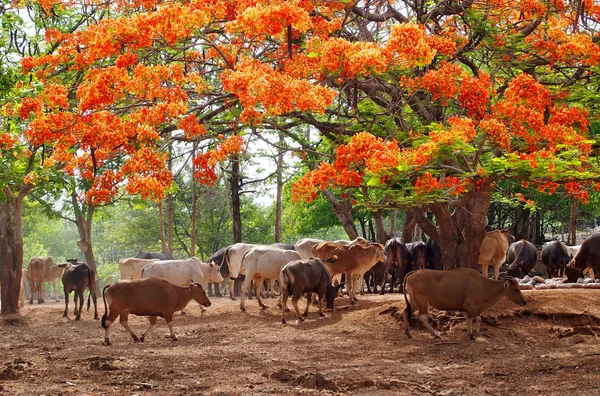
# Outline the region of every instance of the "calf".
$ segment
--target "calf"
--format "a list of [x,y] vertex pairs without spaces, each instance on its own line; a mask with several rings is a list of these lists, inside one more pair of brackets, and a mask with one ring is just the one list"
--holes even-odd
[[[192,299],[202,306],[209,307],[211,304],[202,286],[198,283],[192,281],[187,287],[181,287],[174,285],[163,279],[154,278],[135,280],[121,281],[108,285],[103,289],[103,298],[105,309],[101,324],[105,331],[105,345],[111,345],[109,338],[109,328],[116,318],[120,315],[120,323],[125,327],[136,342],[143,342],[159,316],[166,320],[173,341],[177,340],[172,327],[172,318],[175,311],[183,310]],[[128,314],[140,316],[149,316],[150,325],[139,339],[128,325]]]
[[[409,322],[412,311],[412,304],[417,304],[420,320],[434,337],[440,338],[439,334],[432,328],[428,321],[428,306],[443,310],[459,310],[466,313],[468,328],[468,336],[472,339],[480,334],[481,313],[494,304],[503,296],[520,305],[526,305],[526,302],[520,290],[516,279],[505,281],[492,280],[480,275],[477,271],[467,268],[460,268],[449,271],[440,271],[424,269],[409,273],[404,280],[406,308],[404,312],[405,332],[410,339]],[[472,331],[472,319],[476,319],[475,332]]]
[[[85,288],[89,289],[88,304],[87,303],[88,312],[90,307],[90,296],[93,301],[94,307],[94,319],[98,319],[96,292],[96,274],[87,264],[81,263],[69,262],[71,263],[58,265],[59,268],[64,268],[64,272],[62,277],[62,281],[64,289],[65,301],[65,308],[63,316],[68,317],[69,292],[74,291],[74,302],[75,308],[74,310],[75,320],[80,320],[81,313],[83,305]],[[79,298],[79,308],[76,306]]]
[[530,272],[533,268],[537,259],[537,251],[535,245],[528,241],[524,240],[520,240],[510,245],[507,256],[507,262],[509,263],[507,273],[508,276],[522,278]]
[[252,281],[254,281],[254,289],[259,305],[264,309],[268,307],[262,301],[260,290],[262,286],[263,280],[274,280],[278,278],[283,267],[292,260],[299,260],[302,258],[299,253],[293,250],[284,250],[271,246],[257,246],[248,251],[244,256],[243,261],[246,271],[246,276],[242,286],[242,293],[240,307],[241,311],[245,311],[245,295],[250,293],[250,286]]
[[396,269],[398,269],[401,282],[410,270],[411,270],[412,266],[410,253],[403,241],[399,238],[392,238],[386,242],[384,250],[386,259],[381,284],[381,295],[385,294],[385,285],[387,278],[387,274],[391,272],[392,277],[391,292],[393,292],[394,288]]
[[[282,299],[281,303],[282,311],[282,324],[286,323],[285,316],[285,312],[288,311],[287,304],[288,295],[292,293],[292,303],[296,312],[297,317],[300,321],[304,321],[304,317],[308,316],[308,309],[310,305],[312,297],[312,293],[317,293],[319,297],[319,313],[321,317],[324,316],[322,305],[324,299],[328,309],[333,310],[334,305],[334,301],[342,284],[335,286],[331,285],[331,278],[325,266],[321,260],[313,257],[314,258],[291,261],[282,268],[279,279],[281,284],[282,294]],[[307,295],[307,307],[301,317],[298,306],[298,301],[305,292]]]

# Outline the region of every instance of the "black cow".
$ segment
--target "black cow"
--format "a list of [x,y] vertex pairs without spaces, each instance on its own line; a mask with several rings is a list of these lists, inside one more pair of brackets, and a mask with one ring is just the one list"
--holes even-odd
[[136,258],[145,259],[166,260],[174,260],[173,256],[167,253],[161,252],[145,252],[141,251],[134,257]]
[[427,242],[426,245],[428,249],[429,259],[427,266],[428,269],[439,270],[444,270],[442,259],[442,253],[440,245],[434,240],[430,238]]
[[[226,253],[230,246],[227,246],[216,251],[206,262],[213,262],[217,263],[220,267],[220,272],[223,278],[224,279],[229,278],[230,274],[230,270],[228,261]],[[222,297],[219,286],[219,283],[209,283],[207,292],[209,297],[215,296],[216,297]],[[214,287],[214,295],[212,290]]]
[[[74,302],[75,308],[74,310],[75,320],[80,320],[84,299],[84,292],[86,288],[90,291],[88,298],[87,308],[90,309],[90,297],[93,301],[94,305],[94,319],[99,319],[97,309],[96,286],[96,274],[87,264],[78,262],[75,260],[69,260],[69,263],[58,265],[62,268],[65,268],[62,278],[63,288],[64,286],[65,304],[64,317],[68,316],[69,293],[74,290]],[[76,306],[79,298],[79,308]]]
[[429,250],[424,242],[420,241],[409,244],[411,248],[406,244],[409,249],[411,256],[412,265],[414,270],[421,269],[426,269],[429,262]]
[[581,275],[581,273],[585,268],[590,267],[595,270],[600,270],[600,231],[592,234],[582,243],[581,247],[575,257],[571,259],[566,268],[567,268],[566,272],[569,282],[577,282],[577,280]]
[[549,278],[558,277],[560,274],[565,272],[565,268],[566,266],[572,258],[564,244],[559,241],[553,241],[543,246],[541,255],[542,257],[542,261],[545,267]]
[[400,238],[392,238],[385,243],[384,253],[387,258],[387,260],[384,267],[381,285],[381,295],[385,294],[385,285],[387,278],[387,274],[391,273],[392,277],[391,292],[393,292],[394,288],[396,273],[397,268],[399,271],[400,284],[402,284],[405,276],[412,270],[412,266],[410,253],[407,247]]
[[[324,316],[322,304],[323,300],[326,300],[327,308],[333,310],[336,296],[343,283],[333,286],[331,283],[331,277],[325,266],[321,260],[317,258],[308,258],[310,259],[297,260],[291,261],[283,267],[280,273],[280,280],[282,292],[282,323],[286,324],[285,315],[287,308],[287,303],[288,295],[292,293],[292,303],[296,312],[297,316],[300,321],[304,321],[304,317],[308,315],[308,310],[312,297],[312,293],[317,293],[319,297],[319,310],[320,316]],[[301,317],[298,306],[298,301],[305,292],[307,299],[307,307]]]
[[537,251],[535,245],[526,240],[521,240],[511,244],[507,253],[507,262],[508,263],[507,275],[515,277],[522,278],[530,272],[533,268],[537,259]]

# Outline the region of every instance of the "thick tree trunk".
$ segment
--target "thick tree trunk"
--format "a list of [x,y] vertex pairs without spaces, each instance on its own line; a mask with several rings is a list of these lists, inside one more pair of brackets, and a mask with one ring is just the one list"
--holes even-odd
[[337,200],[333,194],[328,191],[324,191],[324,196],[328,199],[332,206],[336,216],[339,220],[344,230],[347,234],[350,240],[352,240],[358,237],[358,233],[356,228],[352,214],[352,207],[351,202],[347,199],[341,201]]
[[401,237],[404,242],[408,243],[412,242],[413,234],[415,228],[417,224],[417,221],[411,210],[407,210],[405,213],[405,219]]
[[240,195],[241,178],[240,175],[240,170],[239,155],[233,155],[231,160],[232,164],[231,187],[232,215],[232,227],[234,243],[241,243],[242,241],[241,212]]
[[[191,186],[192,200],[191,223],[190,249],[190,256],[196,256],[196,228],[197,206],[197,188],[196,181],[192,175]],[[197,146],[198,144],[195,140],[193,144],[192,158],[196,158]]]
[[1,302],[1,314],[13,314],[18,312],[19,295],[21,285],[23,258],[22,212],[22,205],[25,194],[10,198],[6,201],[0,203],[0,276]]
[[397,232],[397,217],[398,211],[397,209],[393,209],[391,215],[391,219],[390,230],[389,234],[390,238],[395,237]]
[[[284,151],[283,148],[278,149],[277,166],[276,170],[277,174],[276,199],[275,228],[274,233],[274,239],[276,243],[281,242],[281,235],[282,231],[281,227],[282,205],[283,172]],[[285,143],[283,134],[280,134],[279,145],[282,147]]]
[[571,200],[570,229],[570,244],[573,246],[577,245],[576,239],[577,229],[576,230],[577,225],[578,203],[577,199],[573,198]]
[[161,244],[161,251],[163,252],[167,252],[167,245],[165,233],[165,224],[164,219],[163,202],[161,201],[158,202],[159,216],[159,229]]
[[384,223],[383,218],[383,211],[381,210],[377,210],[372,213],[373,218],[375,222],[376,234],[377,238],[377,242],[385,244],[386,240],[387,242],[388,237],[385,231]]
[[83,204],[80,206],[77,200],[77,195],[73,192],[71,196],[73,206],[75,215],[75,221],[80,239],[77,244],[80,250],[84,253],[85,261],[93,270],[97,272],[93,249],[91,234],[92,234],[93,215],[95,210],[95,206]]

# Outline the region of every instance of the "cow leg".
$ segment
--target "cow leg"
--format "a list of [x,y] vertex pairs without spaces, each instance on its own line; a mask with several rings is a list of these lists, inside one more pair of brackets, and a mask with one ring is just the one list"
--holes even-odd
[[479,314],[475,319],[476,319],[476,324],[474,334],[475,337],[479,337],[480,335],[480,327],[482,318]]
[[230,299],[232,300],[236,300],[236,299],[234,291],[234,280],[230,278],[227,282],[229,289]]
[[472,341],[474,339],[473,335],[472,326],[473,318],[471,315],[467,314],[466,316],[467,320],[468,336]]
[[64,312],[63,317],[68,317],[68,311],[69,299],[69,295],[67,290],[65,286],[64,290],[65,300],[65,308]]
[[439,339],[441,337],[437,331],[431,326],[428,320],[428,303],[427,301],[425,305],[420,305],[419,303],[419,318],[423,324],[427,329],[434,337]]
[[59,302],[59,299],[57,294],[56,283],[56,279],[54,279],[53,282],[53,287],[55,299],[56,302]]
[[296,314],[297,318],[301,321],[304,321],[304,317],[301,316],[300,313],[298,305],[298,302],[300,298],[300,295],[297,295],[295,291],[294,293],[294,295],[292,298],[292,303],[294,307]]
[[487,278],[488,276],[488,266],[490,265],[486,264],[482,264],[482,275]]
[[360,295],[364,295],[365,294],[364,289],[364,276],[362,273],[358,278],[358,292]]
[[253,274],[248,273],[245,278],[242,285],[241,299],[240,306],[241,311],[244,312],[246,308],[245,307],[245,297],[247,293],[249,297],[249,295],[251,286],[251,283],[253,279]]
[[173,341],[178,341],[178,339],[175,334],[173,330],[172,321],[172,315],[164,315],[165,319],[169,328],[171,337]]
[[254,287],[255,292],[258,303],[261,308],[264,309],[269,308],[262,302],[261,290],[263,287],[263,279],[261,278],[255,278]]
[[547,275],[548,279],[552,279],[553,278],[552,269],[550,267],[546,266],[545,269],[546,267]]
[[213,283],[208,283],[207,288],[205,289],[207,292],[207,296],[210,297],[214,297],[213,290]]
[[[82,290],[76,291],[76,295],[78,295],[79,299],[79,308],[77,312],[77,316],[76,316],[75,320],[80,320],[81,315],[84,302],[84,295],[83,288]],[[78,305],[76,304],[75,304],[76,306]]]
[[157,319],[157,316],[150,316],[149,321],[149,326],[145,332],[141,334],[140,341],[143,342],[144,342],[145,338],[149,333],[156,323]]
[[499,279],[499,271],[501,264],[502,263],[497,263],[493,265],[494,271],[494,279],[497,280]]
[[[306,308],[303,314],[304,317],[306,317],[308,316],[308,312],[309,308],[312,298],[312,294],[311,292],[307,292],[306,294],[307,302]],[[319,302],[320,304],[320,301]]]
[[356,284],[356,279],[353,273],[347,271],[346,275],[347,281],[348,293],[350,300],[350,302],[353,306],[357,301],[355,297],[356,288],[355,290]]
[[74,315],[77,315],[77,311],[78,297],[78,291],[76,290],[74,290]]
[[44,297],[44,284],[43,280],[38,283],[38,304],[41,304],[45,302]]
[[130,327],[129,328],[128,321],[128,312],[125,311],[120,314],[120,322],[123,327],[127,330],[132,337],[135,342],[139,342],[140,340]]
[[99,319],[97,308],[97,297],[95,292],[90,289],[90,292],[94,306],[94,318],[95,320]]
[[[391,264],[388,262],[386,262],[386,263],[383,270],[383,276],[381,282],[381,290],[380,294],[383,295],[385,294],[385,284],[387,279],[387,275],[390,269]],[[393,290],[393,283],[392,285],[392,292]]]
[[582,273],[583,276],[585,276],[585,273],[588,273],[588,275],[591,280],[595,280],[595,277],[593,269],[589,266],[587,267],[586,267]]
[[282,319],[282,324],[286,324],[285,315],[286,311],[288,311],[287,304],[288,296],[288,292],[287,287],[283,288],[282,286],[281,293],[281,299]]
[[[102,324],[105,329],[105,336],[104,345],[108,346],[112,344],[111,343],[109,339],[109,330],[111,325],[114,321],[115,320],[117,315],[115,315],[111,312],[109,312],[106,319]],[[109,310],[110,311],[110,307]]]

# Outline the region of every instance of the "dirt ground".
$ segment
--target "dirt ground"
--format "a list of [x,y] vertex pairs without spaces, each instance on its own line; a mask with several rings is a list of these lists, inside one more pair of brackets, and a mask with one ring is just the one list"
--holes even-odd
[[[3,318],[0,328],[0,391],[6,394],[206,394],[231,395],[267,394],[315,394],[332,393],[380,395],[517,395],[522,394],[563,395],[574,391],[578,394],[600,394],[600,342],[595,334],[600,334],[600,290],[573,290],[524,291],[528,305],[522,308],[504,299],[486,314],[487,322],[482,323],[482,336],[473,342],[466,337],[466,322],[449,315],[440,315],[437,328],[448,328],[441,341],[435,340],[422,328],[413,327],[413,339],[407,339],[394,308],[405,308],[401,294],[362,296],[357,306],[349,306],[346,298],[336,300],[336,311],[321,320],[315,306],[304,323],[299,323],[294,319],[283,325],[274,299],[266,300],[271,309],[260,310],[255,300],[248,301],[246,314],[240,311],[239,302],[224,298],[212,298],[213,304],[203,316],[196,302],[189,303],[186,316],[177,314],[173,324],[180,341],[172,342],[165,322],[161,318],[145,343],[134,343],[119,322],[112,326],[111,347],[102,346],[104,332],[91,312],[84,312],[80,322],[62,317],[63,303],[27,304],[19,317]],[[147,326],[147,318],[130,317],[131,328],[139,335]],[[99,306],[100,316],[105,311]]]

